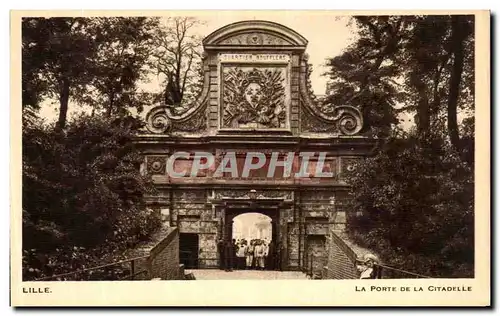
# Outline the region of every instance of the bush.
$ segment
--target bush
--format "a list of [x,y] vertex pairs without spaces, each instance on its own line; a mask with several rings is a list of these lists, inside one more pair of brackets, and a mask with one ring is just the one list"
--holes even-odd
[[134,132],[141,126],[140,122],[130,117],[110,119],[97,116],[82,116],[70,124],[65,132],[57,132],[49,126],[39,125],[25,126],[23,130],[23,278],[30,279],[71,271],[103,263],[107,257],[119,258],[124,249],[131,247],[148,238],[151,233],[160,227],[161,220],[147,209],[144,203],[144,194],[153,193],[154,188],[150,179],[140,173],[139,169],[142,159],[133,143]]

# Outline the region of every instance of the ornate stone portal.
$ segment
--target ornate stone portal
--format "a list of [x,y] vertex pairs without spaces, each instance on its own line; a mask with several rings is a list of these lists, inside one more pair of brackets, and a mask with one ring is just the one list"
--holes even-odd
[[[179,227],[181,235],[190,234],[190,240],[197,240],[197,245],[181,246],[183,253],[189,252],[196,257],[198,267],[213,267],[219,263],[215,245],[218,239],[231,237],[231,221],[236,215],[248,212],[259,212],[270,216],[273,221],[273,238],[283,246],[282,261],[284,269],[298,269],[307,263],[309,250],[308,240],[314,240],[314,253],[318,253],[317,236],[326,236],[331,228],[342,229],[345,218],[347,179],[353,171],[356,162],[372,150],[373,140],[360,134],[363,121],[359,110],[349,105],[339,107],[315,102],[309,87],[307,69],[306,39],[296,32],[284,26],[266,21],[243,21],[226,26],[213,32],[204,39],[204,85],[200,97],[185,112],[175,113],[172,108],[161,104],[152,108],[146,116],[147,128],[136,140],[145,157],[144,171],[150,173],[156,185],[158,193],[150,197],[150,206],[162,214],[166,224]],[[214,169],[209,169],[196,177],[172,178],[167,173],[166,163],[170,155],[179,151],[191,152],[204,151],[214,155],[217,162],[225,152],[234,151],[238,157],[248,151],[259,151],[270,157],[274,151],[280,154],[291,152],[297,153],[293,161],[293,172],[297,172],[301,164],[300,152],[326,152],[326,164],[334,176],[330,178],[314,178],[298,179],[282,177],[268,178],[255,175],[248,178],[234,178],[229,175],[222,178],[212,177]],[[190,157],[175,161],[174,170],[191,169],[194,160]]]

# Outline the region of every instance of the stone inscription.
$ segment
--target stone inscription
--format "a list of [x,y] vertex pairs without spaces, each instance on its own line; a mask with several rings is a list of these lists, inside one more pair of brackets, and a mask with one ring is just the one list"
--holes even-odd
[[223,54],[219,55],[220,62],[248,62],[252,63],[254,62],[258,63],[267,62],[273,62],[288,63],[290,60],[290,55],[284,54]]

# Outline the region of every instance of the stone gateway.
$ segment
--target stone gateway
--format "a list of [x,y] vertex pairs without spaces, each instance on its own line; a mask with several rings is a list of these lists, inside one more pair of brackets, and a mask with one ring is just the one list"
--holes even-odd
[[[307,56],[306,52],[307,40],[296,32],[282,25],[265,21],[244,21],[225,26],[208,35],[203,42],[205,52],[203,60],[204,84],[200,97],[182,113],[175,112],[169,106],[161,104],[151,109],[146,115],[147,131],[137,136],[137,143],[145,158],[144,171],[152,175],[159,194],[148,198],[149,206],[161,215],[166,225],[179,228],[181,257],[188,255],[192,267],[201,268],[218,267],[217,241],[233,237],[232,226],[234,217],[248,212],[266,214],[272,221],[272,238],[275,244],[280,246],[280,262],[284,270],[297,270],[306,265],[311,255],[319,266],[325,257],[325,240],[331,229],[344,229],[346,214],[347,185],[345,181],[356,168],[356,161],[369,153],[374,147],[373,139],[362,134],[363,120],[360,111],[348,105],[337,107],[318,104],[309,88]],[[292,176],[300,171],[303,159],[308,159],[309,177],[289,177],[290,172],[283,172],[285,163],[274,166],[276,170],[273,177],[266,176],[272,155],[276,159],[290,163]],[[260,152],[266,157],[262,170],[250,170],[244,177],[241,172],[247,152]],[[210,153],[216,161],[210,167],[192,175],[189,171],[195,162],[196,152]],[[213,176],[226,153],[232,153],[236,158],[238,172],[223,172],[222,176]],[[179,152],[188,153],[175,159],[171,168],[184,177],[172,177],[167,171],[167,163],[172,155]],[[315,177],[316,168],[319,163],[332,177]],[[303,156],[304,152],[318,153],[313,156]]]

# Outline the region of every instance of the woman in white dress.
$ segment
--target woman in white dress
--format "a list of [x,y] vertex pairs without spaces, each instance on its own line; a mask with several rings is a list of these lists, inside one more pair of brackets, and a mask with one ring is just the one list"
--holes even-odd
[[375,255],[371,254],[366,254],[364,257],[363,263],[362,265],[358,265],[358,269],[361,273],[360,274],[360,279],[373,279],[377,278],[376,271],[376,266],[379,262],[378,258]]

